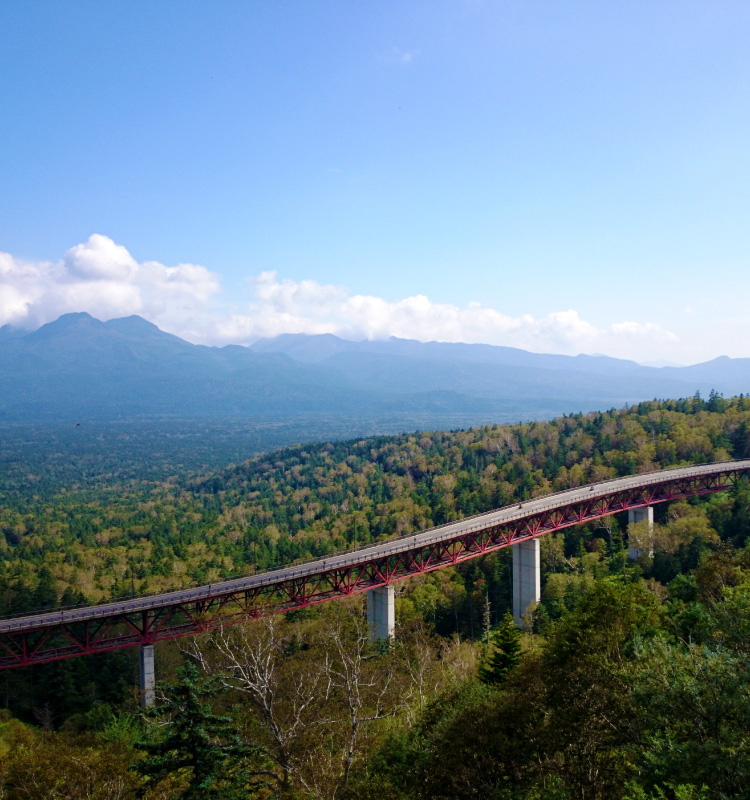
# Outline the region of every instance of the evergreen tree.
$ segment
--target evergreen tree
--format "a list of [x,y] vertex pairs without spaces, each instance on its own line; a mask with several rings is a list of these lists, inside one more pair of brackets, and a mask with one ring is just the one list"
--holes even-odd
[[500,625],[491,635],[490,642],[484,662],[480,667],[479,673],[481,679],[484,683],[497,685],[504,681],[508,671],[518,663],[521,653],[520,633],[515,624],[511,612],[507,610]]
[[197,667],[189,661],[178,673],[179,683],[166,687],[170,697],[165,704],[147,711],[146,715],[162,723],[166,722],[164,735],[153,741],[140,741],[134,746],[147,754],[144,759],[133,764],[132,768],[146,779],[144,792],[166,778],[172,778],[185,787],[178,797],[182,800],[237,800],[251,796],[253,791],[265,785],[263,781],[254,780],[247,759],[258,749],[242,743],[233,731],[230,718],[213,715],[207,701],[221,691],[215,679],[200,679]]
[[491,629],[491,608],[489,599],[489,595],[485,592],[485,600],[482,623],[483,629],[482,637],[485,648],[489,646],[492,632]]

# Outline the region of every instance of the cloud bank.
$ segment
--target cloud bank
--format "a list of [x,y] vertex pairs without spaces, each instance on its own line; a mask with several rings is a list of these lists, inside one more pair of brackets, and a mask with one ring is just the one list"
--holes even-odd
[[537,318],[527,314],[514,316],[476,302],[463,306],[434,302],[422,294],[394,301],[375,296],[350,294],[344,287],[303,280],[280,279],[276,272],[265,271],[247,280],[247,301],[241,304],[222,295],[220,276],[203,266],[192,264],[164,265],[156,261],[137,262],[125,248],[102,234],[94,234],[84,243],[71,247],[59,262],[25,262],[0,252],[0,324],[32,329],[71,311],[85,311],[102,320],[139,313],[165,330],[194,342],[210,344],[250,344],[258,339],[285,333],[331,333],[350,339],[380,339],[394,336],[411,339],[498,344],[539,351],[564,353],[599,352],[625,357],[653,356],[655,346],[678,342],[675,334],[657,324],[620,321],[603,330],[582,319],[576,309],[562,310]]
[[199,264],[182,264],[169,267],[154,261],[138,263],[125,248],[104,235],[94,234],[86,242],[70,248],[59,262],[24,262],[0,251],[0,323],[32,330],[68,312],[85,311],[102,320],[137,314],[157,323],[189,329],[194,316],[204,316],[208,301],[220,291],[220,277]]
[[653,344],[677,342],[675,334],[654,323],[620,322],[602,330],[582,319],[576,310],[557,311],[539,319],[529,315],[512,316],[478,303],[471,303],[464,307],[434,302],[423,294],[392,302],[376,296],[350,295],[345,288],[311,281],[280,280],[276,272],[267,271],[251,279],[252,302],[250,312],[232,315],[218,324],[216,332],[219,341],[249,343],[259,338],[284,333],[333,333],[348,339],[383,339],[392,336],[423,340],[498,344],[538,351],[570,353],[589,352],[624,353],[647,346],[646,352],[652,352]]

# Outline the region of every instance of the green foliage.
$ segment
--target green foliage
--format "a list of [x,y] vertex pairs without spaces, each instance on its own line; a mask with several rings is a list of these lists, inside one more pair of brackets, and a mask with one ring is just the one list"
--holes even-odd
[[137,778],[128,772],[128,764],[132,756],[131,750],[117,743],[105,742],[90,735],[75,735],[68,733],[53,733],[26,726],[9,717],[6,712],[0,710],[0,797],[9,800],[111,800],[132,800],[138,782]]
[[704,600],[707,616],[704,642],[687,643],[671,636],[672,621],[643,583],[608,579],[595,582],[582,598],[576,610],[550,625],[547,638],[522,655],[518,665],[499,686],[466,685],[434,700],[415,728],[385,741],[370,768],[382,796],[417,798],[455,798],[462,797],[523,798],[626,797],[632,800],[705,800],[745,796],[750,760],[750,677],[748,673],[750,584],[731,589],[719,603]]
[[[0,615],[150,592],[217,580],[396,536],[550,492],[621,475],[682,464],[743,456],[750,445],[750,405],[745,398],[714,398],[707,403],[696,399],[642,403],[631,408],[512,426],[489,425],[465,431],[420,433],[290,447],[205,475],[235,439],[251,451],[255,433],[235,426],[193,425],[187,433],[177,422],[119,424],[90,431],[38,429],[28,444],[14,427],[9,438],[9,455],[0,468]],[[653,565],[654,577],[664,583],[686,568],[692,569],[712,542],[696,535]],[[750,537],[748,488],[733,506],[712,505],[712,527],[720,523],[736,545]],[[461,631],[476,634],[481,626],[481,604],[469,598],[459,613]],[[507,604],[507,578],[493,579],[492,607],[501,615]],[[608,557],[618,546],[619,525],[599,529]],[[588,546],[578,533],[567,534],[565,558],[580,558],[578,543]],[[559,598],[552,617],[569,605]],[[159,449],[157,457],[147,456],[147,447]],[[243,453],[235,443],[232,458]],[[206,442],[220,442],[211,451]]]
[[521,636],[515,624],[511,612],[507,610],[502,621],[497,629],[492,632],[483,661],[479,669],[479,676],[484,683],[495,685],[501,684],[505,679],[508,672],[517,665],[521,656]]
[[178,673],[179,683],[165,688],[169,695],[166,703],[147,712],[147,716],[162,727],[152,739],[138,741],[135,746],[145,754],[144,758],[133,763],[133,770],[146,779],[144,791],[168,778],[181,787],[179,797],[185,800],[233,800],[247,797],[249,793],[263,786],[253,780],[246,761],[257,751],[241,742],[234,731],[230,718],[213,714],[206,700],[215,697],[219,690],[215,680],[200,679],[198,669],[189,661]]
[[707,786],[698,787],[693,784],[666,785],[665,787],[656,787],[650,792],[646,790],[634,782],[627,784],[627,793],[622,800],[673,800],[708,800],[711,796]]
[[[0,696],[26,723],[0,717],[0,794],[4,797],[132,797],[138,785],[150,798],[273,795],[328,798],[335,791],[360,798],[513,798],[560,800],[574,797],[688,800],[741,797],[748,782],[750,608],[750,485],[741,480],[732,492],[657,507],[653,554],[632,565],[624,550],[625,517],[613,517],[542,538],[543,595],[523,651],[507,611],[510,599],[510,549],[406,582],[397,602],[398,645],[379,655],[367,648],[360,652],[360,702],[341,676],[351,642],[345,635],[336,656],[316,639],[330,615],[324,608],[290,615],[282,639],[271,646],[276,672],[269,677],[275,713],[289,735],[273,738],[262,698],[246,686],[220,696],[188,667],[158,715],[165,724],[142,746],[141,775],[129,769],[141,731],[126,698],[137,674],[132,650],[3,673]],[[568,417],[548,422],[289,447],[216,473],[186,475],[166,454],[156,472],[133,461],[116,470],[116,460],[73,453],[70,471],[59,457],[54,478],[45,478],[41,462],[16,470],[0,491],[0,613],[24,611],[206,581],[370,542],[578,484],[678,464],[750,455],[750,402],[747,397],[724,399],[713,394],[707,399],[641,403],[629,409]],[[260,742],[273,762],[274,786],[262,790],[264,757],[242,741]],[[76,795],[75,764],[88,782]],[[352,769],[349,784],[341,783],[340,764]],[[483,631],[492,634],[480,659]],[[89,470],[78,483],[69,476]]]
[[746,667],[750,656],[750,583],[727,591],[719,601],[705,604],[704,622],[695,639],[677,639],[663,635],[640,644],[634,682],[635,696],[644,732],[641,759],[644,785],[652,787],[691,784],[710,786],[713,794],[724,797],[741,796],[750,779],[750,676]]

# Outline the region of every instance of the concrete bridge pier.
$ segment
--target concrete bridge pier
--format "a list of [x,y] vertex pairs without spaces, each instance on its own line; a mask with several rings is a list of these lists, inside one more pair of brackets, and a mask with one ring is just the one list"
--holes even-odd
[[[653,507],[650,506],[642,508],[628,510],[628,525],[643,522],[648,522],[650,531],[653,531],[654,520],[653,515]],[[629,547],[628,552],[628,559],[635,560],[646,551],[633,547]],[[650,545],[648,553],[649,557],[653,555],[653,549]]]
[[139,678],[140,704],[143,709],[153,707],[155,700],[155,679],[154,656],[154,646],[149,644],[142,644],[139,648]]
[[394,588],[391,584],[372,589],[367,592],[367,618],[370,640],[371,642],[386,641],[394,637],[395,629],[395,601]]
[[541,599],[540,545],[539,538],[512,545],[513,576],[512,580],[513,596],[513,616],[516,626],[520,628],[528,627],[528,619],[523,619]]

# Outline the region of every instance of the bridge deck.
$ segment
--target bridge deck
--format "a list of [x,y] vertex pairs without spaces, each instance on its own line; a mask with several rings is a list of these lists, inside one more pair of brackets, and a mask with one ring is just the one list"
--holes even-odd
[[[728,488],[737,476],[750,473],[750,460],[744,460],[678,468],[621,478],[563,491],[477,515],[388,541],[275,570],[207,585],[142,597],[0,620],[0,645],[4,634],[36,631],[77,623],[125,617],[214,600],[241,593],[256,597],[259,593],[282,585],[299,584],[321,576],[340,575],[370,564],[383,563],[439,545],[444,546],[482,532],[515,529],[513,535],[507,536],[495,546],[482,547],[475,555],[594,518],[693,494],[703,494]],[[568,512],[582,504],[598,513],[560,513],[555,525],[525,526],[526,530],[518,530],[518,523],[555,518],[555,512]],[[366,581],[338,594],[346,594],[367,589],[408,575],[394,574],[379,582]],[[687,488],[683,491],[660,493],[649,490],[677,485],[687,480]],[[462,560],[457,557],[414,572],[422,572]],[[618,503],[604,502],[617,498]]]

